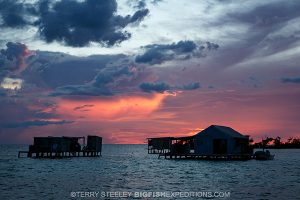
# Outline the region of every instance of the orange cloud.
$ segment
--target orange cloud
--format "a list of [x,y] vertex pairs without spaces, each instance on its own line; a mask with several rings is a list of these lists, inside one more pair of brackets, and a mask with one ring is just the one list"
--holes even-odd
[[163,101],[169,94],[165,93],[163,94],[150,94],[146,96],[129,96],[107,97],[83,97],[79,99],[68,99],[62,98],[57,100],[57,107],[56,111],[65,118],[78,120],[83,121],[115,120],[128,119],[134,119],[142,117],[149,115],[160,107]]

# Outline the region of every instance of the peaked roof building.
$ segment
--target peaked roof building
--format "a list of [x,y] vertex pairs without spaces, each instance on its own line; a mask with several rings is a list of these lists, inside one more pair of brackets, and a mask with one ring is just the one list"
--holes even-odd
[[202,136],[204,134],[210,134],[208,135],[215,133],[213,134],[218,134],[229,137],[234,138],[238,138],[245,139],[249,137],[244,135],[243,135],[235,130],[229,127],[225,126],[216,125],[212,125],[207,128],[196,134],[195,137],[200,136]]

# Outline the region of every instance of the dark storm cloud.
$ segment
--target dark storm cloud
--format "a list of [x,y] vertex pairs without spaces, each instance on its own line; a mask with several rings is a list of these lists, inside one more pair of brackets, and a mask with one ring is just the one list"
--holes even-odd
[[0,70],[5,70],[14,71],[20,68],[23,63],[24,65],[24,57],[28,55],[29,54],[28,51],[26,44],[9,42],[6,44],[6,49],[1,49],[0,52]]
[[97,74],[100,71],[108,65],[113,62],[118,62],[123,64],[123,60],[127,58],[125,55],[96,55],[85,57],[69,56],[71,55],[52,52],[47,52],[37,51],[35,55],[30,60],[28,59],[26,60],[28,64],[28,70],[23,73],[27,81],[37,85],[42,86],[49,87],[53,89],[64,86],[69,85],[83,85],[92,80]]
[[12,61],[13,59],[21,57],[24,53],[24,52],[27,48],[26,45],[19,43],[8,42],[6,45],[7,47],[7,49],[2,49],[1,52],[2,55],[6,56],[6,58]]
[[143,67],[137,67],[132,65],[131,58],[123,54],[111,55],[94,55],[86,57],[71,56],[71,55],[52,52],[48,52],[36,51],[34,55],[29,59],[26,60],[28,64],[27,70],[22,73],[22,78],[25,83],[20,91],[21,92],[25,93],[25,89],[31,87],[38,91],[51,90],[49,96],[74,96],[78,95],[93,96],[109,96],[121,93],[125,93],[134,90],[138,90],[138,85],[149,77],[151,72]]
[[191,83],[186,85],[180,86],[177,88],[182,88],[184,90],[194,90],[200,88],[200,83],[198,82],[194,83]]
[[142,48],[146,49],[145,50],[144,54],[136,56],[135,62],[140,63],[146,63],[151,65],[156,64],[160,64],[166,61],[175,60],[175,59],[182,60],[189,59],[193,57],[200,57],[205,56],[204,52],[207,50],[209,51],[218,49],[219,45],[213,43],[207,42],[203,45],[197,45],[195,42],[191,41],[178,41],[180,42],[169,44],[158,44],[148,45]]
[[29,11],[24,4],[23,4],[16,0],[0,0],[0,15],[2,18],[3,23],[1,25],[4,27],[11,27],[15,28],[22,27],[28,24],[29,23],[26,19],[24,15]]
[[27,55],[28,57],[29,53],[29,52],[26,45],[24,44],[18,43],[8,42],[5,49],[1,49],[0,52],[0,82],[6,77],[10,77],[12,78],[16,76],[16,73],[18,73],[24,70],[26,66],[25,60]]
[[206,48],[209,50],[217,50],[219,47],[219,45],[214,43],[208,42],[206,42]]
[[162,93],[166,91],[184,90],[194,90],[200,88],[200,84],[199,82],[187,84],[188,85],[176,86],[172,86],[166,83],[162,82],[155,83],[145,82],[147,83],[143,83],[139,86],[142,91],[147,92],[157,92]]
[[2,27],[18,28],[29,25],[38,27],[41,38],[49,43],[55,41],[57,41],[69,46],[77,47],[88,46],[92,42],[100,43],[104,46],[112,46],[130,38],[131,34],[128,32],[121,30],[130,24],[138,24],[149,12],[149,10],[144,8],[137,11],[132,15],[122,16],[116,14],[117,10],[117,4],[116,0],[90,0],[78,1],[74,0],[64,1],[63,0],[59,1],[39,0],[32,4],[27,4],[23,2],[10,0],[0,0],[0,14],[2,18]]
[[[26,77],[26,83],[32,83],[42,88],[53,89],[53,91],[48,95],[53,96],[109,96],[137,91],[140,89],[147,92],[155,91],[162,92],[166,90],[192,90],[200,88],[200,84],[197,82],[184,85],[170,85],[166,83],[153,83],[153,81],[158,80],[155,74],[155,69],[150,69],[146,67],[132,65],[129,57],[125,55],[115,55],[105,56],[97,55],[86,57],[78,57],[46,52],[36,52],[35,57],[37,58],[32,58],[29,68],[23,76]],[[189,52],[196,48],[192,45],[173,45],[167,49],[173,49],[177,52]]]
[[112,46],[130,38],[131,34],[121,30],[129,24],[141,21],[149,12],[147,9],[137,11],[133,16],[128,15],[124,17],[116,14],[117,8],[117,2],[114,0],[87,0],[80,2],[73,0],[69,1],[59,1],[51,4],[50,1],[41,1],[39,5],[40,15],[39,21],[37,22],[41,36],[48,42],[59,41],[64,43],[69,46],[81,47],[87,45],[91,42],[96,42],[108,46]]
[[106,87],[99,88],[89,84],[85,84],[87,85],[71,85],[59,87],[55,89],[56,90],[49,95],[52,96],[58,96],[73,95],[78,96],[76,95],[94,96],[110,96],[114,94]]
[[126,66],[124,67],[107,67],[101,70],[95,78],[90,82],[86,84],[82,85],[69,85],[56,88],[54,92],[50,94],[51,96],[72,95],[77,95],[98,96],[107,96],[114,95],[115,91],[114,91],[110,88],[118,86],[118,82],[121,80],[130,79],[135,73],[133,72],[131,67]]
[[74,122],[72,121],[63,120],[59,121],[55,121],[39,120],[36,120],[32,121],[16,122],[6,123],[0,124],[0,127],[3,128],[25,128],[35,126],[39,126],[56,125],[60,125],[72,123]]
[[119,78],[126,76],[130,76],[129,77],[133,75],[133,72],[132,72],[130,67],[126,66],[124,67],[108,67],[103,69],[95,78],[92,82],[92,84],[96,87],[103,87],[108,84],[113,82]]
[[282,80],[282,83],[295,83],[299,84],[300,82],[300,77],[297,77],[293,78],[282,78],[281,82]]
[[130,19],[130,23],[140,22],[144,17],[148,15],[149,11],[148,9],[141,9],[143,10],[139,10],[135,13],[134,14]]
[[144,83],[140,84],[139,88],[145,92],[152,92],[152,91],[161,93],[163,92],[171,89],[170,85],[169,85],[166,83]]

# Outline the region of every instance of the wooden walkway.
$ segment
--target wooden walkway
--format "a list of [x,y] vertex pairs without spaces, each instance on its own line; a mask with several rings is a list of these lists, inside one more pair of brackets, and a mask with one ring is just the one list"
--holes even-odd
[[18,158],[23,158],[27,157],[32,158],[61,158],[80,157],[99,157],[101,156],[101,152],[93,151],[87,151],[69,152],[35,152],[23,151],[19,151],[18,154]]
[[225,154],[227,155],[220,154],[204,155],[189,153],[191,154],[176,154],[166,153],[162,153],[160,154],[159,154],[158,158],[163,157],[166,159],[182,159],[201,160],[246,160],[255,159],[255,157],[254,156],[249,154],[235,155]]

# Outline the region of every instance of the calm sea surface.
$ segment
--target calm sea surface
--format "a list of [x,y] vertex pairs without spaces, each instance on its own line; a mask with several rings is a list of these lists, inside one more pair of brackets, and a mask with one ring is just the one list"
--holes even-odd
[[[147,145],[103,145],[102,158],[78,158],[56,159],[31,159],[27,158],[17,159],[18,150],[28,150],[28,145],[0,145],[0,200],[13,199],[106,199],[99,196],[102,192],[111,195],[109,199],[119,199],[127,192],[143,192],[144,196],[136,199],[157,199],[147,197],[145,192],[164,192],[170,194],[177,192],[230,192],[230,198],[217,198],[221,199],[300,199],[300,150],[270,150],[276,155],[275,160],[267,161],[215,161],[193,160],[173,160],[157,159],[157,155],[147,155]],[[98,198],[86,197],[71,197],[72,192],[99,192]],[[113,194],[120,197],[112,198]],[[131,197],[122,199],[134,199]],[[193,199],[190,197],[183,199]]]

